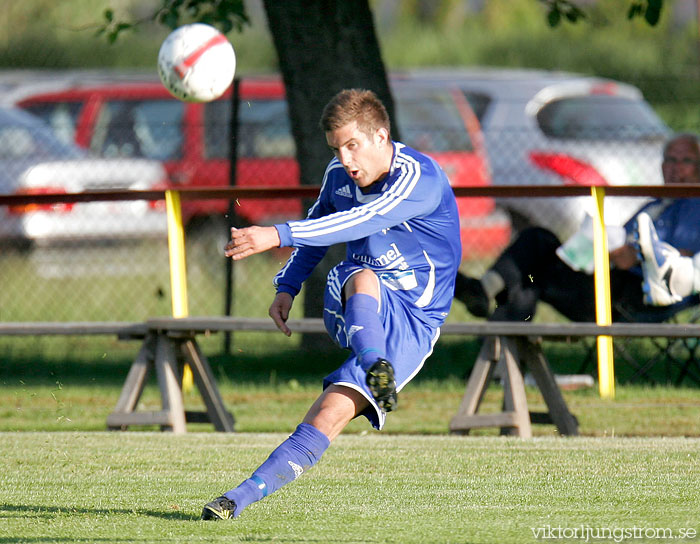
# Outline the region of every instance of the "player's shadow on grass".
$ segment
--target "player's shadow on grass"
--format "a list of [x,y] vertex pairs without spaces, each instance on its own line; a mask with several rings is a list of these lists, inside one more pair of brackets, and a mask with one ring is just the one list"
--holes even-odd
[[[98,515],[129,514],[159,518],[167,520],[180,520],[191,521],[200,519],[199,513],[192,514],[176,510],[168,511],[164,511],[141,509],[126,509],[122,508],[116,509],[99,508],[42,506],[30,505],[14,505],[5,503],[0,505],[0,519],[10,517],[9,513],[24,513],[28,517],[49,517],[58,514],[81,514]],[[11,542],[0,537],[0,543],[7,542]]]

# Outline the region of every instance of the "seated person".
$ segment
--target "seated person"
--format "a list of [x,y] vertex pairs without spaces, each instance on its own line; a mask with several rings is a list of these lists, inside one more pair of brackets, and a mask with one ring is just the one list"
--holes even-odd
[[[455,297],[464,303],[473,315],[494,320],[515,321],[533,319],[539,299],[546,302],[570,320],[581,322],[595,322],[594,278],[591,274],[573,269],[558,257],[557,250],[562,242],[549,230],[538,227],[526,229],[503,253],[481,279],[457,275]],[[631,244],[626,244],[610,252],[611,269],[610,281],[613,321],[663,321],[692,302],[679,295],[662,307],[646,304],[636,248]],[[656,199],[642,207],[625,226],[629,240],[638,232],[636,218],[643,212],[652,219],[659,238],[676,248],[681,248],[679,254],[692,255],[700,252],[700,198],[682,199]],[[681,134],[670,139],[664,149],[662,171],[665,183],[700,183],[700,143],[695,135]]]

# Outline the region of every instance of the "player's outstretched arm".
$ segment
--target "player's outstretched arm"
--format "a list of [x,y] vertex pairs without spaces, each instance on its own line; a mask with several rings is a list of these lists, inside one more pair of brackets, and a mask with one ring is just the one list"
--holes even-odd
[[288,293],[284,292],[279,292],[275,297],[269,309],[269,314],[279,329],[287,336],[291,336],[291,331],[286,324],[293,302],[292,296]]
[[280,238],[277,230],[274,226],[266,227],[253,226],[241,229],[231,228],[231,240],[226,244],[224,253],[226,257],[230,257],[234,260],[240,260],[255,254],[280,246]]

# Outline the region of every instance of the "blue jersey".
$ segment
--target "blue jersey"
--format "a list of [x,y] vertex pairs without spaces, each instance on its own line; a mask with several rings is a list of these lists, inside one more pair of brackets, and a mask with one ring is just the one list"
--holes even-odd
[[454,293],[454,283],[461,257],[459,218],[454,195],[444,172],[432,158],[394,141],[394,153],[389,173],[383,181],[372,186],[366,195],[356,186],[337,159],[332,160],[327,167],[318,199],[310,209],[307,219],[277,225],[282,247],[297,247],[273,281],[279,292],[286,292],[294,296],[300,291],[302,284],[325,253],[328,246],[343,242],[347,244],[347,260],[374,271],[386,287],[395,292],[423,311],[426,320],[434,327],[441,325],[448,313]]

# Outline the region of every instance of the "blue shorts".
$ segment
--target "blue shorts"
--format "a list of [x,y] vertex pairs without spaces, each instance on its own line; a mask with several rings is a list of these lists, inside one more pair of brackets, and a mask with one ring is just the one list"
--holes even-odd
[[[403,297],[402,293],[391,289],[379,281],[380,291],[379,315],[384,327],[386,338],[386,359],[390,361],[394,368],[398,392],[419,372],[428,356],[432,353],[433,347],[439,336],[440,329],[432,327],[419,318],[415,306]],[[324,301],[324,322],[327,330],[333,340],[342,348],[350,349],[345,328],[343,287],[350,277],[364,268],[354,263],[343,261],[330,271],[327,282]],[[381,430],[384,424],[386,415],[377,405],[366,384],[366,372],[360,366],[354,352],[339,368],[325,378],[323,384],[324,389],[332,384],[345,386],[356,390],[366,397],[370,405],[363,413],[375,428]]]

